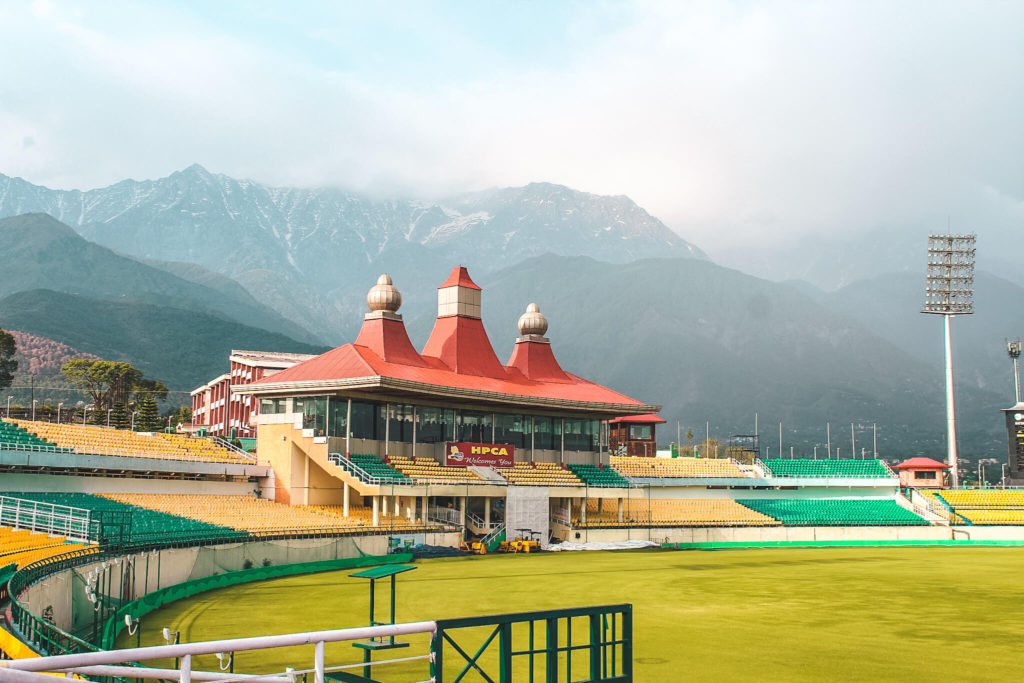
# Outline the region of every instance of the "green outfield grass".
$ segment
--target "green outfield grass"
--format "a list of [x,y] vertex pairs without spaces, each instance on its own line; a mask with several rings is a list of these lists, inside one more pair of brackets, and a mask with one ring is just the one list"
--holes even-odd
[[[403,621],[625,602],[634,604],[635,669],[638,681],[713,680],[1007,680],[1020,670],[1024,648],[1024,580],[1024,548],[830,548],[669,552],[651,551],[492,556],[421,561],[418,570],[399,577],[398,621]],[[142,644],[161,644],[160,627],[169,625],[189,641],[360,626],[367,621],[367,585],[342,571],[282,579],[212,591],[152,613],[143,619]],[[280,671],[285,666],[311,666],[311,646],[272,656],[239,655],[237,671]],[[395,670],[383,680],[425,680],[426,665],[418,662]],[[328,648],[328,662],[357,661],[357,654],[347,645]],[[411,638],[414,646],[394,656],[425,652],[425,638]],[[214,668],[216,662],[209,657],[192,668]],[[118,646],[135,645],[123,632]]]

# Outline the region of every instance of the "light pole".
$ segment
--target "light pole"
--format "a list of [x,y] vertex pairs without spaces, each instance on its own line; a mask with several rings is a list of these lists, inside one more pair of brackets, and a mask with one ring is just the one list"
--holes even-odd
[[1022,343],[1019,338],[1012,341],[1007,341],[1007,350],[1013,364],[1015,399],[1015,405],[1020,403],[1020,391],[1018,369],[1018,359],[1022,351]]
[[36,417],[36,408],[37,400],[33,398],[32,403],[32,418],[31,416],[32,421],[35,421]]
[[947,432],[947,455],[951,470],[953,488],[959,487],[959,468],[957,456],[956,431],[950,322],[953,315],[968,315],[973,313],[973,287],[976,235],[933,235],[929,235],[926,289],[926,298],[922,313],[943,315],[944,321],[946,404]]
[[1006,487],[1006,470],[1008,466],[1005,462],[1001,466],[1001,480],[1002,488],[1005,489]]
[[109,429],[110,425],[110,420],[111,416],[112,408],[108,408],[107,411],[107,416],[106,425]]
[[139,411],[133,411],[131,414],[131,431],[134,431],[135,416],[137,415]]
[[58,402],[57,421],[57,425],[61,424],[61,416],[62,402]]
[[7,399],[7,406],[6,417],[9,421],[10,417],[10,407],[11,401],[13,398],[13,396],[8,396]]

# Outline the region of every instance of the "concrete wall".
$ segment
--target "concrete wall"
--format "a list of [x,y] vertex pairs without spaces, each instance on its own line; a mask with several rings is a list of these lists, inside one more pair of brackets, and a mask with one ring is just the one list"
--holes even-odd
[[[20,596],[21,602],[36,615],[40,614],[48,607],[52,608],[55,625],[72,633],[91,628],[94,615],[92,604],[83,599],[85,583],[93,587],[110,586],[107,594],[120,601],[130,601],[163,587],[224,572],[243,569],[247,560],[254,566],[261,566],[265,559],[277,565],[361,556],[359,552],[369,555],[387,555],[388,535],[324,539],[298,539],[282,541],[267,541],[165,550],[130,554],[118,559],[92,563],[57,573],[33,585]],[[418,534],[416,540],[431,545],[457,546],[460,537],[454,533]],[[72,595],[77,590],[81,595]]]
[[569,532],[568,540],[584,542],[609,542],[636,539],[650,540],[655,542],[686,543],[742,542],[747,543],[789,541],[809,542],[824,541],[988,540],[1005,541],[1024,540],[1024,527],[1018,526],[965,527],[923,526],[891,527],[785,527],[768,527],[655,528],[611,529],[580,529]]

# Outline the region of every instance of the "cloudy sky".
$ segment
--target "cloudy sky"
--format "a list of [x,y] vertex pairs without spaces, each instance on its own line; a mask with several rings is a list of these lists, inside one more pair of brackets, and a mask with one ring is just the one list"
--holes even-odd
[[52,187],[87,189],[126,178],[156,178],[197,162],[214,171],[274,184],[340,186],[382,195],[436,197],[465,190],[546,180],[597,193],[627,194],[683,235],[711,250],[793,237],[924,225],[973,222],[1020,234],[1024,217],[1024,2],[480,2],[50,2],[0,1],[0,172]]

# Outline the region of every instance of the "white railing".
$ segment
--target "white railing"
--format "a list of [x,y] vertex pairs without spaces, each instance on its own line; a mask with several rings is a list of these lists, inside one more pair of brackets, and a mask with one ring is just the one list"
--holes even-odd
[[396,471],[397,475],[394,479],[381,477],[369,474],[350,459],[345,457],[339,453],[329,453],[328,458],[331,462],[345,470],[366,484],[380,486],[390,486],[394,485],[405,486],[415,485],[417,483]]
[[466,515],[467,521],[471,523],[475,527],[488,530],[493,529],[500,524],[500,522],[492,521],[488,523],[482,518],[467,510]]
[[74,449],[52,445],[46,445],[28,444],[16,442],[6,442],[0,441],[0,450],[28,451],[31,452],[50,452],[66,454],[71,452]]
[[225,449],[235,454],[252,462],[256,462],[257,458],[255,454],[250,453],[234,445],[227,439],[218,435],[207,437],[214,445]]
[[[20,659],[3,662],[3,671],[27,672],[25,676],[11,676],[12,680],[51,682],[53,678],[29,674],[58,673],[81,676],[111,676],[135,679],[169,679],[187,683],[194,681],[244,681],[248,683],[293,683],[313,673],[313,683],[324,683],[328,672],[352,670],[374,666],[431,659],[431,653],[377,661],[327,665],[324,644],[373,639],[382,643],[395,636],[418,634],[437,634],[437,624],[433,620],[399,624],[221,640]],[[201,655],[217,655],[226,670],[235,653],[297,646],[314,645],[312,668],[287,668],[284,672],[252,674],[192,670],[193,657]],[[173,659],[180,660],[175,669],[149,668],[130,664]],[[332,647],[332,658],[342,651]]]
[[449,508],[430,507],[428,513],[428,520],[449,524],[459,525],[463,524],[461,513],[456,509]]
[[496,540],[506,529],[504,523],[499,523],[494,527],[492,531],[482,538],[480,542],[484,547]]
[[8,526],[17,529],[28,529],[66,537],[77,540],[89,540],[90,510],[6,496],[0,496],[0,526]]

